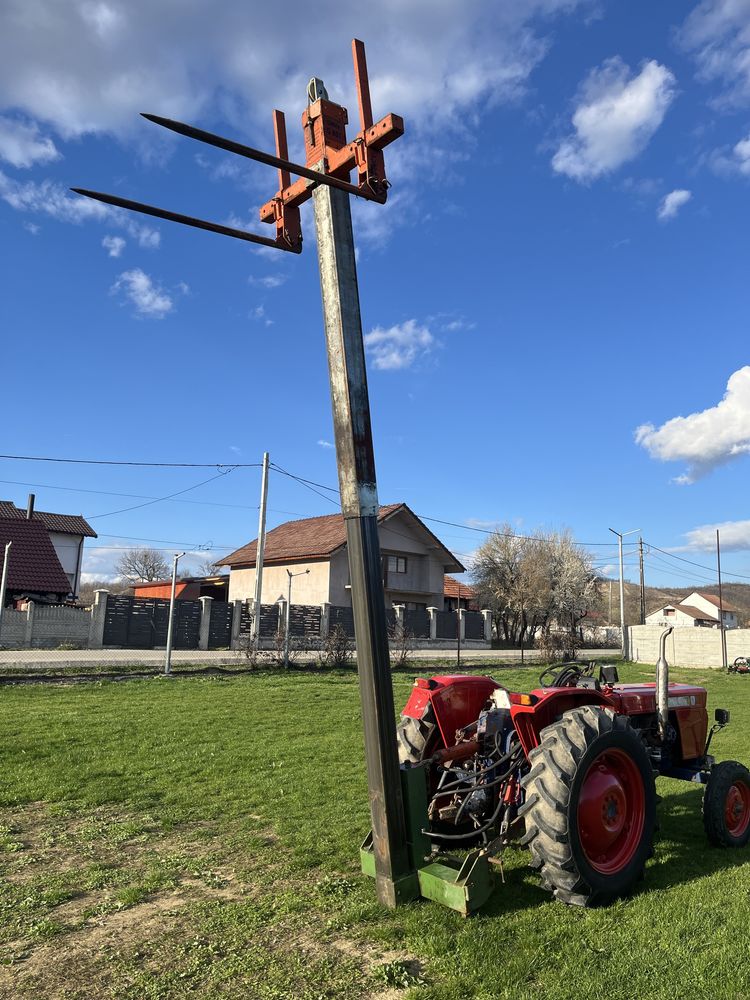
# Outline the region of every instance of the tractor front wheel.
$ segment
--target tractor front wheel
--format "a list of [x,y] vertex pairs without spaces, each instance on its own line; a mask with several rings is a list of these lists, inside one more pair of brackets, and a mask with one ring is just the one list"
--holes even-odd
[[545,885],[563,902],[585,906],[599,905],[628,892],[643,875],[646,862],[653,852],[656,800],[653,771],[643,743],[627,719],[609,710],[588,705],[565,712],[558,721],[540,732],[540,745],[529,754],[530,771],[523,780],[526,800],[520,811],[527,827],[523,841],[530,849],[532,867],[538,869]]
[[725,847],[743,847],[750,839],[750,773],[744,765],[735,761],[724,761],[713,766],[704,792],[703,805],[703,815],[704,825],[708,839],[714,846]]

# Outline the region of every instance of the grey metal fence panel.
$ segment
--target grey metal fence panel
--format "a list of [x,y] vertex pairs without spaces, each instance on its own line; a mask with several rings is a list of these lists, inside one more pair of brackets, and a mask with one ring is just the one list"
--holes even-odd
[[[260,636],[264,638],[276,636],[279,626],[279,604],[261,605],[260,624]],[[247,603],[243,603],[241,612],[240,631],[240,635],[243,639],[250,635],[252,618],[250,607]]]
[[430,628],[429,615],[426,609],[420,609],[412,610],[406,609],[403,614],[404,628],[415,638],[429,638],[430,632]]
[[[165,599],[152,599],[129,597],[122,595],[107,595],[103,644],[107,646],[117,646],[136,649],[147,649],[166,645],[170,602]],[[201,608],[200,601],[190,601],[176,600],[175,605],[173,644],[174,649],[197,649],[200,630]]]
[[332,630],[336,625],[340,625],[349,637],[354,637],[354,624],[352,608],[348,607],[332,605],[330,608],[329,627]]
[[209,624],[208,649],[228,648],[231,640],[231,631],[233,611],[233,603],[214,600],[211,606],[211,615]]
[[321,622],[321,605],[299,605],[291,604],[290,609],[290,636],[319,637]]
[[484,639],[484,619],[480,612],[464,611],[465,631],[465,638],[468,640],[479,640]]
[[439,639],[453,639],[457,638],[457,626],[458,619],[455,611],[437,611],[436,636]]

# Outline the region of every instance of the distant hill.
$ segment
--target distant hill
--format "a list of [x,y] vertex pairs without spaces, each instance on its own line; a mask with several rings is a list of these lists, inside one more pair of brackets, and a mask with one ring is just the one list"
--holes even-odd
[[[645,586],[646,615],[670,603],[679,603],[695,590],[718,597],[718,586],[700,585],[675,588],[661,588]],[[723,599],[739,609],[740,626],[750,626],[750,584],[722,582]],[[640,611],[639,585],[629,582],[625,582],[625,601],[626,623],[631,624],[638,623]],[[609,579],[602,583],[600,603],[598,609],[600,614],[607,618],[609,613]],[[612,580],[612,621],[619,624],[619,580]]]

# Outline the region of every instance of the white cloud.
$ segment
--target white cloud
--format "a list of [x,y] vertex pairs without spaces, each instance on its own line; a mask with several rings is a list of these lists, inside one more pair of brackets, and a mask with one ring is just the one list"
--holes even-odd
[[726,147],[715,150],[711,155],[709,161],[716,173],[726,175],[738,174],[750,178],[750,134],[744,138],[740,140],[730,149]]
[[410,367],[419,359],[429,352],[435,343],[435,339],[426,326],[418,324],[416,320],[410,319],[401,324],[397,324],[389,328],[376,327],[364,336],[365,345],[372,357],[375,368],[382,370],[396,370]]
[[[126,5],[102,0],[63,4],[58,0],[34,0],[32,17],[28,0],[4,0],[0,17],[0,90],[7,105],[50,124],[65,138],[96,132],[131,133],[143,127],[136,114],[144,109],[189,121],[219,107],[238,123],[266,124],[271,106],[286,108],[296,123],[308,78],[314,73],[324,79],[333,98],[355,110],[348,45],[353,35],[367,40],[375,113],[392,110],[440,129],[489,103],[516,98],[551,44],[545,33],[550,17],[592,7],[590,0],[499,0],[491,4],[477,0],[385,1],[381,4],[342,5],[339,0],[320,0],[311,19],[308,5],[290,0],[281,19],[276,5],[217,0],[210,4],[155,4],[150,0],[130,0]],[[289,32],[288,24],[305,22],[305,31]]]
[[122,272],[110,291],[114,292],[121,292],[135,307],[137,316],[160,319],[172,311],[174,306],[172,298],[160,287],[153,282],[152,278],[139,268]]
[[51,180],[19,182],[0,171],[0,197],[17,211],[48,215],[58,221],[76,224],[92,221],[98,221],[118,226],[123,229],[144,248],[157,248],[160,243],[160,232],[151,227],[137,223],[124,211],[94,200],[69,193],[63,186]]
[[717,405],[685,417],[677,416],[657,428],[650,424],[639,426],[635,433],[635,441],[646,449],[651,457],[663,461],[680,461],[688,463],[688,470],[675,481],[681,484],[689,484],[704,476],[718,466],[740,456],[750,453],[750,366],[746,366],[731,374],[724,397]]
[[671,551],[697,550],[714,553],[716,549],[716,531],[720,531],[720,542],[722,552],[750,550],[750,520],[737,520],[699,526],[685,533],[686,545],[671,549]]
[[661,201],[658,210],[657,215],[660,220],[667,220],[675,217],[681,208],[691,200],[692,194],[689,190],[681,189],[676,189],[667,194]]
[[39,225],[32,222],[24,222],[24,228],[33,235],[37,235],[41,228]]
[[102,241],[102,246],[107,250],[110,257],[116,258],[120,257],[126,243],[124,239],[118,236],[106,235]]
[[323,439],[319,439],[317,442],[317,445],[323,448],[328,449],[334,449],[334,444],[327,440]]
[[251,275],[248,280],[251,285],[268,289],[273,289],[279,287],[285,283],[287,276],[282,274],[274,274],[270,275],[257,277]]
[[678,39],[682,47],[693,54],[697,62],[699,78],[705,82],[719,81],[724,87],[717,103],[732,107],[744,106],[750,99],[750,0],[703,0],[690,13],[678,34]]
[[0,158],[17,168],[27,168],[37,163],[49,162],[58,159],[60,155],[51,138],[41,135],[38,126],[32,122],[26,122],[0,115]]
[[647,61],[637,75],[632,75],[628,66],[618,57],[613,57],[592,71],[582,85],[572,120],[574,133],[563,140],[552,160],[553,169],[580,182],[591,180],[615,170],[641,153],[661,124],[675,94],[675,78],[669,69],[654,60]]

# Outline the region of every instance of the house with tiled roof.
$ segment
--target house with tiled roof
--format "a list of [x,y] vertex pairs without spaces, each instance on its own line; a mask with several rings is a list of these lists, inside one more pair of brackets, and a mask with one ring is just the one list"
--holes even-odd
[[668,604],[647,615],[645,619],[646,624],[650,624],[717,628],[719,624],[719,608],[725,630],[739,627],[738,609],[724,598],[721,603],[717,595],[696,591],[687,596],[682,602],[675,604]]
[[[351,608],[351,599],[345,522],[341,513],[286,522],[267,532],[264,551],[262,604],[270,604],[287,595],[288,571],[298,575],[293,580],[292,603],[309,605],[325,603]],[[463,572],[464,567],[440,540],[405,503],[381,506],[378,517],[378,528],[386,606],[403,605],[411,611],[429,608],[444,609],[444,577],[446,573]],[[229,600],[254,598],[257,538],[216,562],[230,568]]]
[[61,564],[46,528],[40,520],[19,519],[15,517],[0,517],[0,558],[4,557],[6,547],[9,542],[5,599],[5,606],[13,606],[26,599],[44,603],[61,603],[70,592],[70,581]]
[[36,510],[34,494],[30,494],[26,509],[17,507],[11,500],[0,500],[0,519],[20,521],[30,521],[40,526],[46,533],[57,560],[68,580],[68,588],[64,595],[77,596],[79,590],[85,537],[96,538],[96,533],[83,516]]
[[450,575],[445,575],[443,592],[444,596],[444,610],[455,610],[459,607],[469,610],[479,610],[476,600],[476,594],[473,588],[468,584]]

